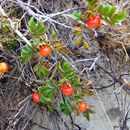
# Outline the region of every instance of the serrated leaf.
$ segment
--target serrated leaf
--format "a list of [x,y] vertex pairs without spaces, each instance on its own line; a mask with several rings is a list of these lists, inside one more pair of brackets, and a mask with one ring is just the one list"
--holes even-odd
[[98,7],[98,12],[102,15],[107,17],[111,17],[112,16],[116,13],[117,13],[118,9],[117,11],[117,8],[112,6],[108,4],[103,4]]
[[26,49],[27,53],[29,53],[33,51],[34,50],[36,49],[31,46],[24,46],[26,47],[25,51]]
[[102,12],[104,16],[108,16],[109,12],[111,11],[112,7],[111,5],[106,5],[106,6],[103,11],[104,12]]
[[50,82],[47,82],[45,86],[48,88],[53,88],[52,85],[53,87],[52,82],[48,81]]
[[89,50],[91,49],[87,41],[83,40],[83,45],[84,49]]
[[45,97],[50,97],[54,92],[54,83],[53,83],[49,81],[46,83],[46,84],[39,87],[38,86],[38,90],[42,93],[44,93],[42,94],[47,96]]
[[72,71],[66,71],[68,72],[64,72],[64,74],[65,78],[70,79],[72,79],[74,75],[74,72]]
[[82,101],[82,95],[81,94],[77,94],[73,96],[75,97],[74,98],[78,101]]
[[68,62],[64,62],[63,66],[63,70],[66,71],[70,70],[69,69],[69,63]]
[[43,94],[39,92],[39,97],[41,102],[44,103],[48,103],[52,102],[52,99],[47,97],[43,97],[45,96]]
[[64,62],[62,66],[60,65],[62,64],[58,63],[58,67],[57,65],[59,72],[61,72],[64,76],[65,78],[69,80],[73,78],[74,76],[74,72],[70,67],[69,63],[68,62]]
[[28,60],[32,58],[32,57],[35,53],[35,48],[31,47],[33,46],[27,45],[23,47],[21,51],[21,60],[22,62],[26,62]]
[[111,20],[109,17],[106,17],[105,20],[112,25],[115,25],[116,23],[116,22]]
[[57,87],[57,81],[56,80],[52,80],[51,82],[54,87]]
[[32,16],[28,23],[29,27],[29,29],[31,33],[32,36],[35,37],[43,35],[46,31],[45,25],[44,27],[43,24],[40,22],[39,21],[37,25],[36,22],[35,22],[33,17]]
[[108,12],[107,17],[111,17],[117,13],[118,9],[116,7],[112,7],[110,11]]
[[64,77],[65,78],[60,79],[59,82],[61,84],[63,84],[69,82],[69,80]]
[[118,9],[115,7],[111,5],[107,4],[103,4],[98,7],[98,11],[108,23],[113,24],[111,25],[117,24],[126,19],[127,15],[127,12],[126,11],[118,12]]
[[54,89],[46,88],[44,88],[44,91],[43,91],[45,95],[50,97],[53,93],[54,91]]
[[29,27],[30,30],[34,30],[36,25],[36,22],[35,22],[33,17],[31,17],[28,23]]
[[77,19],[82,20],[81,16],[83,15],[79,12],[74,12],[72,15],[73,17]]
[[77,87],[81,86],[80,80],[77,76],[77,78],[73,79],[71,83],[71,85]]
[[57,67],[58,71],[63,73],[64,72],[61,66],[61,65],[60,61],[57,65]]
[[118,22],[125,20],[127,17],[127,12],[125,11],[123,11],[119,14],[117,14],[112,17],[113,22],[114,21],[118,21],[116,22],[120,21]]
[[37,64],[34,68],[34,71],[39,77],[43,79],[47,77],[50,73],[50,71],[42,65]]
[[103,5],[103,4],[101,5],[100,6],[99,4],[98,11],[100,14],[102,9]]
[[98,12],[102,14],[105,7],[105,4],[103,4],[98,7]]
[[45,25],[44,27],[43,24],[40,22],[39,22],[36,28],[37,30],[37,34],[39,35],[43,35],[46,31]]
[[80,35],[76,37],[75,41],[75,45],[78,46],[79,46],[82,40],[82,35]]

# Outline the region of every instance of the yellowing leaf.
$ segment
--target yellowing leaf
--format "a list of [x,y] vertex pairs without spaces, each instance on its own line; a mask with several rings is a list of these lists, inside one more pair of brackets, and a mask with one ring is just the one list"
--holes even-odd
[[87,41],[83,40],[83,45],[84,49],[89,50],[91,49]]
[[57,32],[53,31],[51,36],[53,40],[54,39],[57,37]]
[[87,95],[88,96],[93,96],[94,94],[94,90],[93,89],[89,89],[89,91],[88,89],[86,93]]
[[56,52],[64,54],[72,54],[70,50],[65,46],[67,45],[63,45],[61,41],[62,40],[57,40],[59,41],[54,41],[52,44]]
[[59,52],[64,48],[66,48],[66,46],[61,43],[61,40],[53,42],[53,46],[56,51]]
[[85,22],[90,19],[91,13],[93,12],[89,11],[86,11],[82,16],[82,21]]
[[82,33],[82,29],[78,28],[77,29],[73,31],[74,35],[78,36],[79,35]]
[[81,35],[77,37],[76,36],[75,45],[78,46],[79,46],[82,40],[82,35]]

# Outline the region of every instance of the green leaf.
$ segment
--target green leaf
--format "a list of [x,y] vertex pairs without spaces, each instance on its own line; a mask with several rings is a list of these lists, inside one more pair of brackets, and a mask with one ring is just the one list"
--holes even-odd
[[82,101],[82,95],[80,94],[75,94],[74,97],[76,100],[81,101]]
[[83,114],[85,118],[86,117],[87,120],[90,121],[90,113],[87,111],[86,110]]
[[39,21],[37,25],[36,22],[35,22],[33,17],[32,16],[28,23],[30,32],[32,33],[30,34],[34,37],[37,37],[43,35],[46,31],[45,25],[44,27],[43,24],[40,22]]
[[112,25],[115,25],[117,23],[113,21],[108,17],[106,17],[105,20]]
[[75,78],[74,78],[71,83],[71,85],[77,87],[81,86],[80,79],[79,77]]
[[22,48],[21,53],[21,61],[23,62],[27,62],[25,61],[30,60],[35,53],[36,52],[35,48],[34,48],[30,45],[26,45]]
[[72,16],[77,19],[82,20],[82,14],[79,12],[75,12],[71,14],[73,15]]
[[50,82],[47,82],[45,86],[48,88],[54,88],[51,86],[53,86],[52,82],[48,81]]
[[90,3],[94,3],[98,0],[85,0]]
[[111,17],[117,13],[118,9],[116,7],[112,7],[110,11],[108,12],[107,17]]
[[[44,104],[44,102],[52,102],[53,100],[53,96],[55,92],[54,87],[53,85],[52,87],[52,84],[49,80],[46,84],[39,87],[38,88],[39,93],[40,97],[40,98]],[[48,86],[48,84],[51,84],[51,87]]]
[[117,8],[112,6],[108,4],[103,4],[98,7],[98,11],[101,15],[105,16],[110,17],[116,13],[117,12]]
[[71,113],[73,110],[73,108],[70,102],[70,99],[66,97],[65,99],[65,103],[68,107]]
[[70,70],[71,71],[65,71],[64,74],[65,78],[70,79],[72,79],[74,75],[74,72]]
[[57,65],[57,67],[58,71],[63,73],[64,72],[61,66],[61,65],[60,61]]
[[69,115],[71,113],[68,106],[66,104],[60,103],[60,108],[63,113],[67,115]]
[[34,38],[33,41],[32,45],[35,46],[40,43],[40,39],[38,38]]
[[57,87],[57,83],[56,80],[52,80],[51,82],[54,87]]
[[46,29],[41,22],[39,22],[36,28],[37,30],[37,35],[43,35],[46,31]]
[[69,63],[68,62],[64,62],[63,66],[63,70],[66,71],[68,71],[70,67]]
[[65,103],[66,105],[71,107],[71,104],[68,98],[66,96],[65,101]]
[[107,22],[113,25],[117,24],[121,22],[127,18],[127,12],[126,11],[118,12],[118,9],[115,7],[111,5],[107,4],[103,4],[98,7],[98,12],[101,13],[99,14],[103,16],[103,17],[106,21]]
[[35,22],[33,17],[31,17],[28,23],[29,27],[30,30],[34,30],[36,26],[36,22]]
[[52,99],[47,97],[43,97],[45,96],[43,94],[39,92],[39,97],[41,102],[44,103],[48,103],[52,102]]
[[60,73],[62,73],[65,78],[69,80],[72,80],[74,76],[74,72],[70,67],[69,63],[68,62],[64,62],[62,66],[60,65],[62,64],[58,63],[58,69]]
[[108,16],[109,12],[111,11],[112,7],[111,5],[106,5],[106,6],[103,10],[102,14],[105,16]]
[[43,92],[45,95],[50,97],[53,93],[54,91],[54,89],[46,88],[44,88]]
[[105,4],[103,4],[98,7],[98,12],[102,14],[105,7]]
[[50,71],[42,65],[37,64],[34,68],[34,72],[42,79],[46,78],[50,73]]
[[119,14],[117,14],[112,17],[113,22],[114,21],[118,21],[116,22],[120,21],[118,22],[125,20],[127,17],[127,12],[125,11],[123,11]]
[[43,97],[41,98],[45,101],[43,102],[52,102],[52,99],[51,98]]
[[100,6],[99,4],[98,11],[100,14],[103,7],[103,4],[101,5]]

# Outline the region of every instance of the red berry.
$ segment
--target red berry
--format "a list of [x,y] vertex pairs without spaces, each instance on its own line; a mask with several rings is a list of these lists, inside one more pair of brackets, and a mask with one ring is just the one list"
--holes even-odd
[[68,85],[64,85],[64,87],[63,85],[61,91],[63,95],[67,96],[72,95],[75,90],[75,88]]
[[100,16],[92,16],[91,19],[86,22],[86,24],[87,24],[89,28],[93,29],[98,27],[100,25],[101,21],[101,20]]
[[50,46],[46,45],[43,45],[39,50],[39,54],[44,57],[46,57],[50,55],[51,51],[51,50]]
[[33,101],[39,103],[40,101],[38,94],[38,92],[34,92],[32,95],[32,97]]
[[80,112],[84,112],[88,107],[87,103],[83,101],[83,103],[82,101],[79,105],[79,108]]

